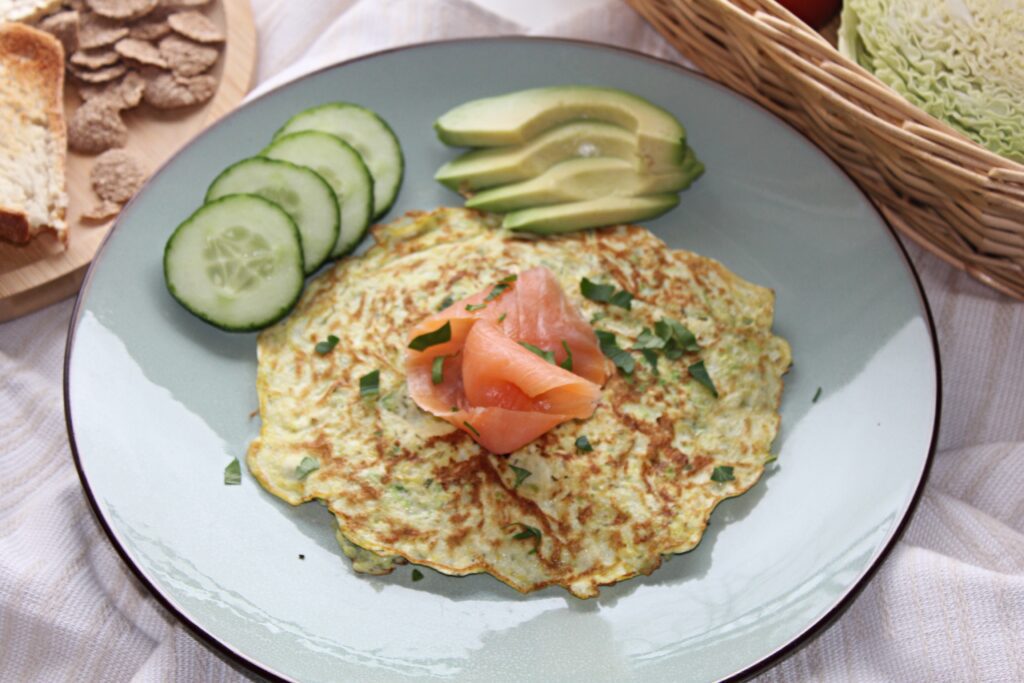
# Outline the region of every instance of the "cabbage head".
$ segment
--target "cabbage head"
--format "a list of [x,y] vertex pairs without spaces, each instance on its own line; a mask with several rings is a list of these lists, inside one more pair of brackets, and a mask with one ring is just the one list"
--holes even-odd
[[916,105],[999,155],[1024,163],[1024,0],[845,0],[841,21],[839,49]]

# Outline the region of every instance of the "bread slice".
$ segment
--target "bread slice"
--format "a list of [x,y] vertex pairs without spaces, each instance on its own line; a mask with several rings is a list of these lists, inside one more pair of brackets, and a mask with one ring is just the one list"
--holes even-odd
[[47,33],[19,23],[0,23],[0,239],[22,244],[41,232],[52,232],[63,244],[67,242],[66,210],[68,201],[66,190],[65,171],[67,142],[63,108],[64,53],[60,42]]
[[58,8],[62,0],[0,0],[0,20],[31,22],[40,18]]

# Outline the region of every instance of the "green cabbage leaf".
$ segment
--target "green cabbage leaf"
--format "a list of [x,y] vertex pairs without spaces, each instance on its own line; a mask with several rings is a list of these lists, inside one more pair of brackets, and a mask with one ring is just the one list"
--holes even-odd
[[1024,0],[845,0],[839,35],[839,51],[860,64],[921,109],[948,124],[997,154],[1024,163]]

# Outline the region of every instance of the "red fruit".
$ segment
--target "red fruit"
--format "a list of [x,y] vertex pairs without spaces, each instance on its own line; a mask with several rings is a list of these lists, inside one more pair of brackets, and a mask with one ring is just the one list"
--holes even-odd
[[793,13],[799,18],[813,28],[817,29],[823,26],[837,14],[841,5],[841,0],[777,0],[781,5]]

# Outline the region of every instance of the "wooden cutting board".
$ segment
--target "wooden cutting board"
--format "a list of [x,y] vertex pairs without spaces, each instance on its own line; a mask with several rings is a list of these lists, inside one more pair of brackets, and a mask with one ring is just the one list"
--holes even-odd
[[[114,221],[98,223],[81,220],[81,215],[97,202],[89,181],[89,173],[96,157],[69,152],[67,165],[69,243],[64,250],[47,234],[22,247],[0,242],[0,322],[18,317],[75,294],[95,253]],[[159,111],[144,105],[123,113],[129,129],[129,141],[126,147],[151,175],[176,151],[203,130],[237,106],[251,87],[255,71],[257,51],[257,38],[249,0],[219,0],[208,13],[214,22],[225,28],[228,37],[223,54],[213,72],[220,77],[218,89],[213,98],[201,106],[178,111]],[[79,101],[68,87],[66,110],[69,115]]]

